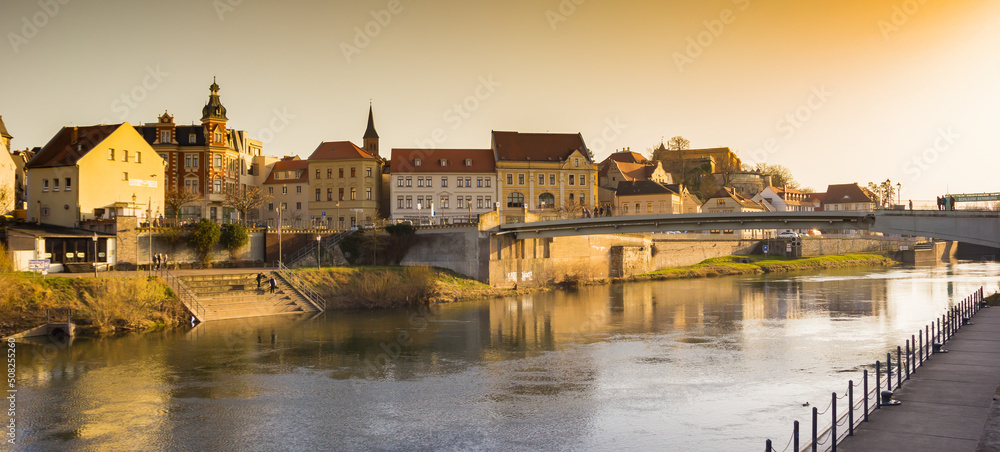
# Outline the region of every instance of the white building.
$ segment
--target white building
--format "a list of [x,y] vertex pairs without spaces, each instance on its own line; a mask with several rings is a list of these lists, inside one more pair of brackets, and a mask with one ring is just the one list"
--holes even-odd
[[416,224],[446,224],[476,222],[479,214],[490,212],[497,200],[497,190],[495,160],[491,149],[393,149],[391,153],[389,191],[390,215],[393,222],[408,220]]

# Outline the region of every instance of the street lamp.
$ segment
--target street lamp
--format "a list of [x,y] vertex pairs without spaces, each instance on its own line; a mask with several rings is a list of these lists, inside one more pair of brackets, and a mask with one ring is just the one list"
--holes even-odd
[[901,204],[901,183],[897,183],[897,205]]
[[317,234],[316,236],[317,246],[317,265],[320,270],[321,268],[321,250],[320,252],[321,244],[321,236]]
[[279,239],[278,243],[279,247],[279,255],[278,257],[279,265],[282,261],[282,255],[281,238],[282,233],[281,210],[280,203],[275,209],[278,215],[278,221],[277,228],[278,226]]
[[150,198],[147,205],[147,218],[149,241],[149,266],[148,275],[151,276],[152,275],[153,255],[152,251],[153,231],[152,215],[151,202],[151,198]]
[[97,258],[97,244],[98,238],[96,232],[93,232],[92,236],[92,240],[94,247],[94,275],[96,279],[98,277]]
[[337,230],[342,229],[343,226],[341,218],[339,217],[340,209],[340,202],[337,202],[336,205],[337,209],[337,213],[338,225],[336,228]]
[[351,209],[351,211],[355,213],[355,226],[359,228],[360,228],[359,223],[359,219],[358,214],[364,210],[360,208]]

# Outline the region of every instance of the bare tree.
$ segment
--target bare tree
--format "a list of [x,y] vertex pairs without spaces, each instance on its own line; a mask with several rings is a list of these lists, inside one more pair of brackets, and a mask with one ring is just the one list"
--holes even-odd
[[782,165],[776,164],[771,164],[759,163],[754,167],[754,171],[763,175],[767,175],[771,176],[771,185],[777,187],[785,187],[793,189],[798,189],[800,185],[793,178],[790,170]]
[[245,225],[249,213],[258,211],[261,206],[271,198],[271,195],[267,194],[262,187],[254,186],[248,186],[244,189],[229,190],[225,194],[223,205],[234,209],[239,213],[241,223]]
[[667,145],[667,149],[672,150],[683,150],[690,149],[690,141],[680,136],[674,136],[668,140]]
[[12,185],[6,184],[0,186],[0,215],[4,215],[8,213],[9,208],[15,207],[15,191]]
[[191,192],[182,188],[178,188],[173,190],[168,190],[165,194],[164,205],[167,210],[172,210],[175,224],[179,218],[182,207],[188,204],[194,203],[202,200],[202,196],[197,193]]
[[882,208],[887,208],[893,205],[896,194],[896,188],[891,181],[887,179],[886,181],[879,184],[868,182],[867,191],[873,196],[875,204]]

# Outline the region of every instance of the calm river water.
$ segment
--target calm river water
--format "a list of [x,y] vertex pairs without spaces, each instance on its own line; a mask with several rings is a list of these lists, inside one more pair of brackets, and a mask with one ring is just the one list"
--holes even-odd
[[998,288],[1000,264],[962,263],[933,267],[826,271],[819,273],[620,284],[478,302],[435,306],[428,311],[353,313],[332,312],[313,318],[270,318],[209,323],[193,329],[102,339],[77,339],[68,347],[43,341],[18,345],[18,449],[29,450],[636,450],[720,451],[761,450],[769,436],[780,451],[787,443],[793,420],[808,421],[810,411],[803,403],[826,407],[831,391],[844,392],[848,379],[860,380],[862,368],[880,358],[954,303],[983,285],[989,293]]

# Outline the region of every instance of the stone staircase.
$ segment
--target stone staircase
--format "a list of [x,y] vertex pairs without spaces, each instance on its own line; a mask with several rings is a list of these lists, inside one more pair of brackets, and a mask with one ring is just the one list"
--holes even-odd
[[261,289],[257,289],[256,273],[209,275],[186,275],[178,277],[198,300],[204,309],[204,321],[309,312],[316,312],[321,310],[303,296],[276,272],[263,272],[266,278],[274,277],[278,285],[274,294],[269,293],[266,280],[261,282]]

